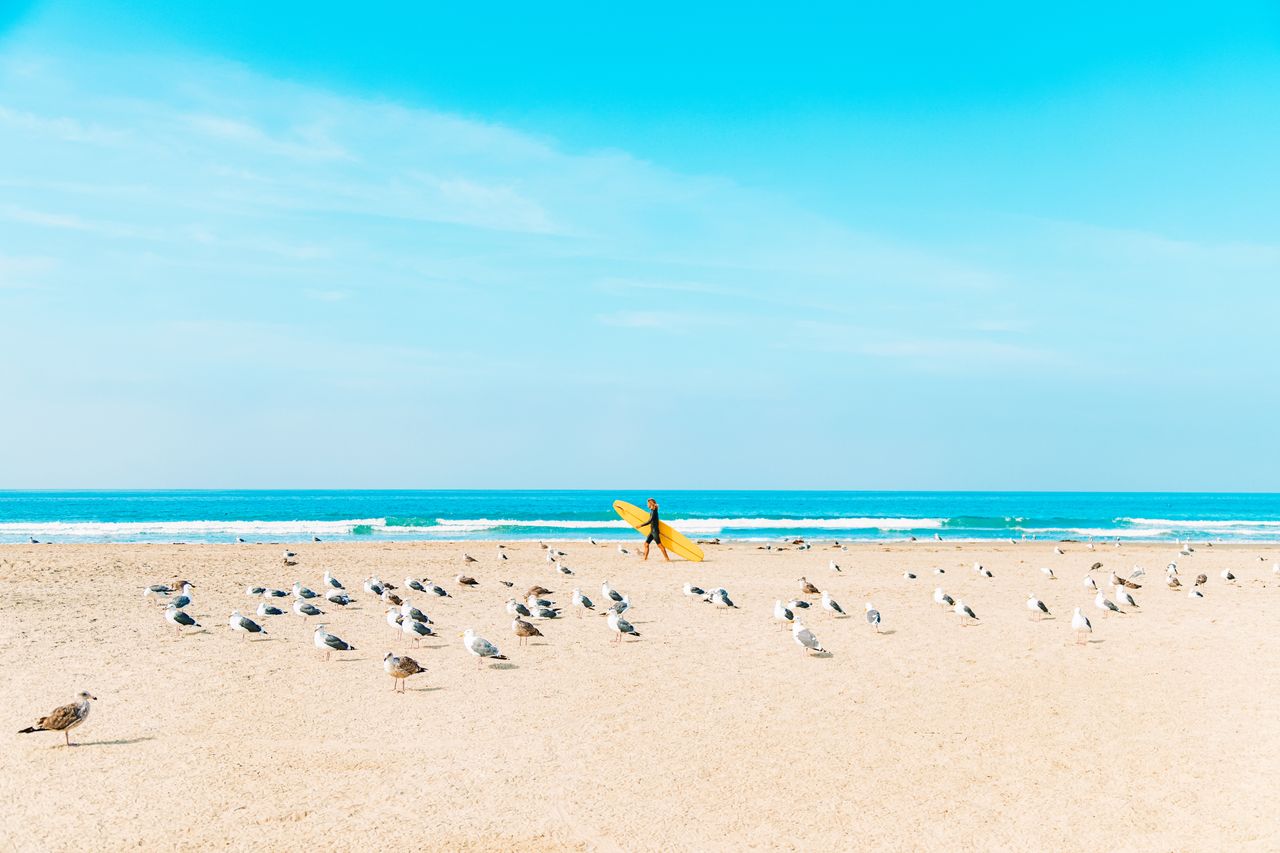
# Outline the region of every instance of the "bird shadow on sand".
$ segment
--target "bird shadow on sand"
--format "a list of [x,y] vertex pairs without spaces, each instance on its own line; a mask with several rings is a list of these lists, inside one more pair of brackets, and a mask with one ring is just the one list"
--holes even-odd
[[372,659],[367,657],[340,657],[342,658],[332,659],[333,662],[337,662],[346,663],[366,661]]
[[438,686],[431,687],[409,688],[405,692],[426,693],[440,691],[445,689],[444,687]]
[[831,658],[834,656],[832,652],[828,651],[824,651],[816,653],[807,655],[807,657],[817,659],[824,659]]
[[148,741],[155,740],[155,736],[145,736],[141,737],[125,739],[104,740],[90,741],[72,744],[73,747],[116,746],[121,745],[130,745]]
[[512,670],[520,668],[516,664],[509,662],[505,662],[503,663],[496,663],[492,664],[487,668],[494,670]]
[[1086,644],[1090,645],[1097,644],[1101,644],[1107,641],[1104,639],[1089,639]]
[[876,632],[879,636],[890,636],[897,633],[896,629],[887,629]]

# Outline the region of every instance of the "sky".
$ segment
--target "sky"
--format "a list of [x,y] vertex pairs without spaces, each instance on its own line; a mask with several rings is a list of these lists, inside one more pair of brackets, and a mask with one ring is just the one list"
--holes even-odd
[[692,488],[1280,490],[1280,53],[1280,8],[1273,3],[1082,3],[1043,11],[1020,4],[867,4],[626,4],[256,3],[175,4],[134,0],[0,2],[0,447],[0,488]]

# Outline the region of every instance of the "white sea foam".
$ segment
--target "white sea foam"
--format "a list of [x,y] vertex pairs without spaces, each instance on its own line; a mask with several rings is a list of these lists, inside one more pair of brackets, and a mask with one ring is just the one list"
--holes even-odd
[[[904,530],[941,528],[945,520],[933,518],[671,518],[664,520],[683,531],[694,533],[715,533],[725,530],[777,529],[782,530]],[[396,527],[391,529],[396,531],[413,530],[428,530],[438,533],[446,533],[450,531],[469,532],[506,528],[573,529],[630,529],[630,525],[620,520],[590,521],[586,520],[506,519],[448,519],[440,518],[435,526],[427,528]]]
[[382,527],[385,523],[385,518],[368,519],[269,521],[222,521],[218,520],[145,522],[0,522],[0,536],[101,539],[129,538],[143,536],[188,537],[233,536],[252,537],[283,537],[301,535],[349,535],[356,526]]
[[1280,529],[1280,520],[1252,520],[1244,519],[1208,520],[1184,519],[1180,520],[1135,518],[1117,518],[1117,522],[1139,525],[1175,529],[1208,530],[1230,530],[1238,528]]

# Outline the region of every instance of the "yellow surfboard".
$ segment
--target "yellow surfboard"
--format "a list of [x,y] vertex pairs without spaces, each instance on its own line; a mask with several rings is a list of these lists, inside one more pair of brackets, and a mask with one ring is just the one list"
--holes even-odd
[[[668,552],[690,561],[703,561],[704,552],[692,541],[663,521],[659,520],[660,538]],[[621,518],[641,533],[647,536],[649,531],[649,519],[650,513],[646,510],[624,501],[614,501],[613,508]]]

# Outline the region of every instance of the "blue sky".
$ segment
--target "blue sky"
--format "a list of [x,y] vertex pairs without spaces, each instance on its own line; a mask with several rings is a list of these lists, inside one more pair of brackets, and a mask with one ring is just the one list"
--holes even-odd
[[826,6],[648,4],[634,11],[585,5],[309,4],[76,2],[0,3],[0,444],[0,487],[746,487],[1276,490],[1280,469],[1273,442],[1280,407],[1280,13],[1273,4],[1084,4],[1046,14],[1015,3],[863,10]]

